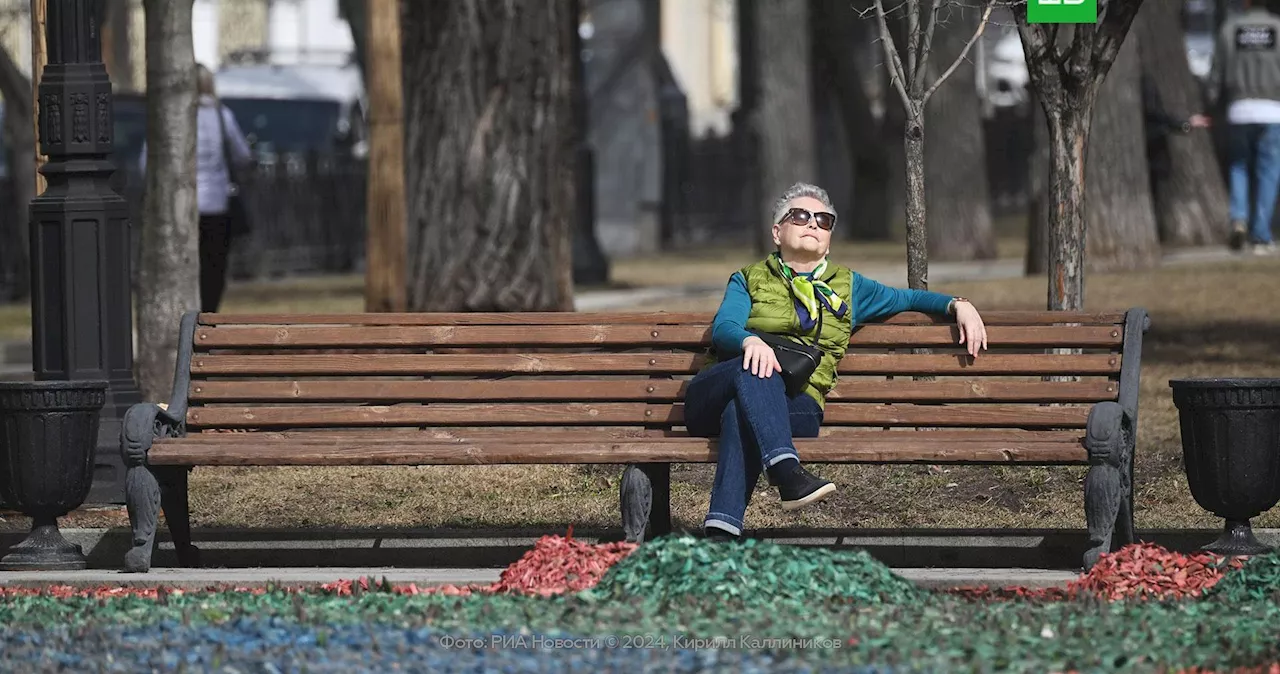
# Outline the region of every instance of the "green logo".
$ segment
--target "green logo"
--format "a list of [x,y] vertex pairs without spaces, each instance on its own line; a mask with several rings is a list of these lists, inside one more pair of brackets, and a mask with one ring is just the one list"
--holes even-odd
[[1028,0],[1027,15],[1028,23],[1081,23],[1092,24],[1097,22],[1098,12],[1097,5],[1099,0]]

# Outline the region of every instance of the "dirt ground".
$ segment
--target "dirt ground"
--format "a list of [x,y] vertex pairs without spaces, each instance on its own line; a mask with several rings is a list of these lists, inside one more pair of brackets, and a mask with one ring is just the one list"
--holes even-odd
[[[193,522],[199,526],[322,526],[593,527],[618,527],[618,482],[621,466],[468,466],[397,468],[197,468],[191,476]],[[1141,273],[1090,275],[1087,287],[1088,310],[1147,308],[1153,321],[1144,346],[1136,478],[1137,524],[1141,527],[1220,527],[1222,522],[1199,507],[1190,495],[1182,469],[1180,437],[1168,380],[1188,376],[1280,376],[1280,317],[1274,312],[1280,289],[1280,257],[1161,268]],[[882,467],[819,465],[813,471],[837,483],[839,490],[830,500],[802,513],[782,513],[776,496],[762,479],[747,515],[748,527],[852,527],[875,528],[1028,527],[1083,528],[1083,467],[953,467],[933,475],[924,467]],[[933,289],[972,298],[980,309],[1040,309],[1045,303],[1045,280],[1040,277],[934,285]],[[698,528],[708,504],[713,466],[673,466],[672,505],[677,527]],[[272,299],[267,309],[251,288],[239,287],[227,309],[304,310],[313,302],[328,301],[332,311],[349,301],[359,312],[358,295],[347,299],[344,284],[334,281],[331,290],[315,289],[293,299]],[[719,294],[637,308],[648,310],[715,310]],[[78,514],[96,524],[128,524],[120,511]],[[739,264],[740,254],[698,268],[712,277]],[[1280,526],[1280,511],[1274,510],[1254,520],[1256,526]],[[22,518],[1,512],[2,526],[22,526]]]

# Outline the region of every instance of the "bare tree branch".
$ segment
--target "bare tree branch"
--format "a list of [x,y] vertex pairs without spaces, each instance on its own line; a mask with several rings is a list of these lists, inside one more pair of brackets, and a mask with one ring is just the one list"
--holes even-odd
[[929,14],[921,45],[921,52],[918,64],[913,70],[913,84],[925,82],[929,59],[936,22],[942,0],[932,0],[932,7]]
[[1061,87],[1059,65],[1063,56],[1057,50],[1058,24],[1031,24],[1026,21],[1026,7],[1024,3],[1013,8],[1015,19],[1024,51],[1024,59],[1027,66],[1029,76],[1035,89],[1043,93],[1058,91]]
[[1063,69],[1068,73],[1072,86],[1083,87],[1087,86],[1092,75],[1093,61],[1093,46],[1096,40],[1098,26],[1085,24],[1072,25],[1072,32],[1065,62],[1060,62]]
[[[906,74],[912,77],[917,71],[917,65],[919,61],[920,32],[919,17],[921,0],[907,0],[906,6],[908,27],[907,42],[907,57]],[[917,93],[918,80],[913,77],[906,82],[912,94]]]
[[1092,53],[1095,79],[1093,83],[1094,88],[1099,86],[1118,55],[1122,44],[1141,7],[1142,0],[1110,0],[1100,3],[1097,33]]
[[911,98],[908,94],[903,66],[887,22],[882,0],[874,0],[876,13],[881,33],[881,41],[885,51],[890,75],[890,79],[901,98],[905,110],[909,116],[913,113],[913,108]]
[[925,91],[921,100],[922,107],[938,88],[959,66],[966,58],[972,47],[984,32],[989,18],[994,6],[992,4],[988,4],[980,20],[978,28],[970,38],[960,53],[948,69],[941,74],[929,89]]

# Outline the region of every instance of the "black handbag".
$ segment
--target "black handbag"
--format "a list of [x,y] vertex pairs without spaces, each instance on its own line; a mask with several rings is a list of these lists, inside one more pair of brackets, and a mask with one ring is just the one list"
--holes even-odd
[[216,103],[216,110],[221,136],[221,147],[225,165],[228,171],[229,181],[229,190],[227,208],[227,225],[230,238],[237,238],[250,233],[252,228],[242,189],[244,183],[241,173],[236,167],[228,150],[225,125],[221,103]]
[[[749,330],[752,334],[758,337],[772,348],[782,369],[782,376],[788,398],[796,396],[806,389],[810,380],[820,363],[825,352],[816,344],[817,336],[813,345],[792,340],[786,337],[758,330]],[[818,303],[818,318],[816,334],[821,335],[823,312],[821,303]]]

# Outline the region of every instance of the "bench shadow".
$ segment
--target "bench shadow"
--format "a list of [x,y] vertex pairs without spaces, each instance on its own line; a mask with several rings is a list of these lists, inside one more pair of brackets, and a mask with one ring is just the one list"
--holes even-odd
[[[496,530],[448,529],[194,529],[194,542],[201,548],[204,568],[502,568],[520,559],[542,535],[565,535],[568,528],[550,527]],[[1005,568],[1079,570],[1083,552],[1088,548],[1087,531],[1071,529],[786,529],[748,529],[748,537],[790,545],[847,550],[863,549],[883,564],[900,568]],[[68,530],[66,535],[85,549],[91,568],[106,569],[119,568],[131,536],[125,527],[106,530]],[[1218,530],[1139,530],[1139,541],[1155,543],[1174,551],[1190,554],[1217,538]],[[153,562],[158,569],[178,566],[167,530],[157,532],[158,547]],[[573,530],[573,537],[586,543],[604,543],[624,540],[620,529]],[[1275,546],[1280,545],[1280,529],[1254,529],[1260,541]],[[22,540],[24,532],[0,532],[0,551]],[[695,533],[677,525],[676,534]]]
[[1153,325],[1145,337],[1142,356],[1144,364],[1183,365],[1190,363],[1231,364],[1258,364],[1269,363],[1280,365],[1280,321],[1248,320],[1237,320],[1187,324],[1163,324],[1153,319]]

